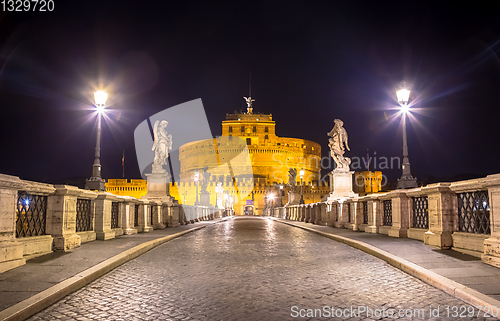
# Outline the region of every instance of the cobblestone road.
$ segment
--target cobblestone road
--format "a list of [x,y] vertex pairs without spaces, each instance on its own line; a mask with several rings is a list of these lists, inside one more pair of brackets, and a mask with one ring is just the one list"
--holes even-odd
[[[425,313],[412,319],[451,319],[452,307],[469,306],[463,302],[408,275],[380,260],[348,246],[303,230],[262,218],[239,218],[211,226],[166,243],[123,265],[36,315],[30,320],[260,320],[288,320],[300,313],[307,315],[307,309],[322,309],[324,318],[328,316],[323,307],[327,306],[335,309],[348,309],[340,319],[361,320],[383,319],[383,317],[367,316],[367,312],[359,313],[358,306],[368,307],[376,314],[376,309],[394,312],[394,316],[386,319],[397,319],[399,309],[409,309],[404,313]],[[435,308],[440,305],[440,318],[431,318],[428,311],[431,305]],[[327,319],[316,317],[299,317],[295,320]],[[446,318],[446,306],[450,307],[450,318]],[[354,315],[349,309],[354,306]],[[412,317],[402,317],[408,321]],[[467,317],[459,320],[472,319]]]

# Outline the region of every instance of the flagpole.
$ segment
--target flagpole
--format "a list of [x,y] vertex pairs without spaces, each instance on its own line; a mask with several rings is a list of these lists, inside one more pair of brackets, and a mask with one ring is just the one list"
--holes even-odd
[[125,178],[124,171],[124,162],[125,154],[125,150],[123,150],[122,163],[122,177]]

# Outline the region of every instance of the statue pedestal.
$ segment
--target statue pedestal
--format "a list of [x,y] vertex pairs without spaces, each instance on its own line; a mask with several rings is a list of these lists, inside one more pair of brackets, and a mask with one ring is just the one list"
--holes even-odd
[[288,201],[286,205],[285,206],[299,205],[300,196],[298,192],[294,191],[289,191],[288,194]]
[[172,198],[169,194],[170,174],[166,173],[157,173],[145,174],[147,178],[147,194],[142,197],[143,199],[154,200],[160,200],[166,202],[172,202]]
[[203,206],[211,207],[212,205],[210,203],[210,193],[207,191],[202,191],[200,194],[200,204],[198,205]]
[[354,171],[337,170],[333,170],[333,171],[329,173],[330,179],[330,190],[331,192],[327,200],[329,202],[352,197],[356,197],[360,195],[353,192],[352,185]]

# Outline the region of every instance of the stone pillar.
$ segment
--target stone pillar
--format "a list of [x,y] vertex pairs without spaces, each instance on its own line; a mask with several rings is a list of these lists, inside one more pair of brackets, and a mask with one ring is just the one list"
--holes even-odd
[[301,204],[300,206],[299,204],[299,210],[300,212],[299,217],[299,221],[304,222],[305,220],[306,210],[306,206],[305,204]]
[[162,203],[156,203],[152,205],[153,207],[153,214],[152,219],[153,217],[152,225],[154,228],[155,229],[165,229],[165,225],[163,223],[162,207]]
[[361,224],[363,224],[363,215],[362,202],[356,200],[352,202],[351,209],[352,222],[349,227],[349,229],[351,229],[354,231],[358,231]]
[[149,211],[150,211],[148,202],[143,202],[139,204],[139,212],[138,219],[139,229],[143,232],[149,232],[153,230],[153,227],[148,224],[148,216],[150,215]]
[[111,209],[112,203],[115,198],[105,193],[99,193],[95,201],[95,226],[96,238],[99,240],[106,240],[115,238],[115,232],[111,228]]
[[135,203],[134,203],[129,200],[128,201],[122,202],[120,204],[120,208],[121,220],[120,226],[123,230],[123,234],[128,235],[135,234],[138,232],[134,225],[135,209]]
[[[53,238],[53,248],[57,251],[70,251],[80,246],[82,241],[80,235],[76,234],[77,201],[79,196],[86,199],[94,199],[98,195],[94,192],[80,190],[75,186],[55,185],[56,190],[54,194],[48,197],[47,204],[47,215],[46,230],[47,234],[51,234]],[[91,241],[95,239],[95,213],[94,202],[91,202],[91,210],[92,221],[94,225],[93,230],[89,232]]]
[[453,245],[452,234],[454,230],[454,223],[457,216],[454,210],[457,208],[457,201],[455,193],[449,188],[450,183],[439,183],[429,185],[421,189],[428,195],[429,221],[429,229],[424,236],[424,243],[431,246],[443,249],[450,249]]
[[0,273],[25,264],[25,260],[23,257],[23,245],[16,241],[16,209],[17,205],[18,189],[23,187],[22,181],[17,177],[0,174]]
[[410,222],[411,208],[411,199],[407,196],[405,192],[401,190],[397,190],[390,193],[392,204],[392,227],[388,231],[388,236],[395,237],[403,238],[407,237],[407,234]]
[[332,202],[327,205],[327,209],[328,221],[327,225],[330,226],[335,226],[336,220],[337,222],[338,208],[338,203],[336,202]]
[[170,221],[169,226],[172,227],[176,227],[180,225],[181,217],[181,212],[184,213],[182,209],[184,207],[178,204],[175,204],[169,207],[170,215]]
[[486,177],[486,185],[488,188],[490,211],[490,222],[491,236],[484,241],[484,253],[481,258],[483,262],[500,268],[500,174],[496,174],[494,175],[490,175]]
[[315,211],[314,203],[308,205],[309,209],[309,218],[307,222],[310,223],[314,224],[316,218]]
[[329,221],[328,222],[327,205],[325,202],[321,202],[320,204],[319,202],[319,212],[320,220],[318,224],[320,225],[327,226]]
[[338,216],[336,222],[335,220],[334,226],[338,228],[344,227],[348,222],[347,203],[344,201],[340,201],[342,202],[338,202],[337,208],[338,212]]
[[307,223],[310,223],[311,217],[311,206],[308,204],[303,205],[304,209],[303,208],[304,214],[304,219],[303,221]]
[[368,225],[365,229],[365,232],[370,233],[378,233],[379,229],[379,228],[382,224],[382,211],[381,209],[382,203],[377,199],[372,198],[374,199],[368,199],[368,204],[367,202],[368,210]]

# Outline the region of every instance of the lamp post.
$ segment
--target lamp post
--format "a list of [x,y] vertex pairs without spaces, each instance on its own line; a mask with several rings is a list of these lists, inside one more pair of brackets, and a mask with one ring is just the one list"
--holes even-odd
[[410,91],[403,82],[401,86],[396,93],[398,102],[401,107],[402,116],[403,144],[403,153],[402,176],[398,180],[397,189],[403,189],[416,188],[417,186],[416,178],[412,177],[410,168],[410,164],[408,156],[407,136],[406,131],[406,117],[410,107],[408,104],[409,101]]
[[97,117],[97,133],[95,153],[95,158],[93,166],[92,176],[90,179],[86,180],[86,184],[85,188],[89,190],[105,191],[105,183],[101,177],[100,151],[101,131],[101,122],[102,114],[104,111],[105,105],[108,95],[105,91],[98,91],[94,93],[95,103],[96,109],[98,114]]
[[302,167],[299,173],[300,174],[301,186],[301,198],[299,204],[305,204],[303,197],[303,180],[305,172]]
[[284,188],[283,184],[280,184],[279,186],[280,192],[279,190],[280,207],[283,207],[282,196],[283,198],[283,188]]
[[199,205],[198,192],[199,176],[199,171],[197,170],[196,169],[194,179],[196,186],[196,200],[194,205]]

